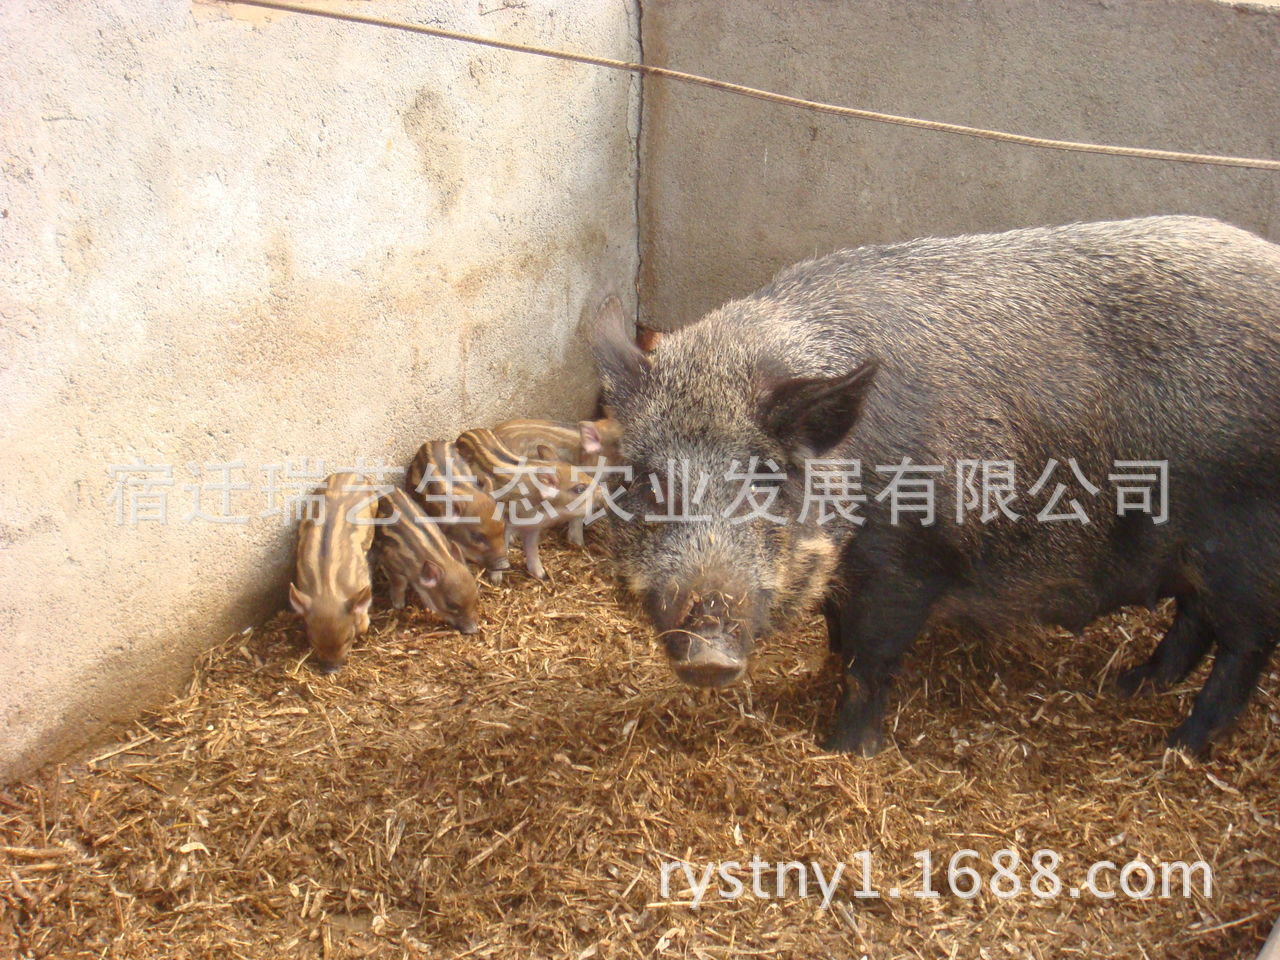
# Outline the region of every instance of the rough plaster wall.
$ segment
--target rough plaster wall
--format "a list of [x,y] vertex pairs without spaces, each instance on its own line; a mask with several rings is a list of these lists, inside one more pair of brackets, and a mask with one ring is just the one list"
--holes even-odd
[[[882,111],[1050,137],[1280,158],[1280,7],[1195,0],[1037,0],[860,0],[856,4],[834,0],[644,0],[642,34],[646,62],[797,95]],[[641,158],[642,315],[658,328],[689,322],[728,298],[752,291],[787,263],[844,246],[1030,225],[1175,212],[1217,216],[1280,241],[1280,174],[1051,152],[815,114],[659,80],[645,80]]]
[[[580,326],[607,291],[633,297],[636,252],[634,139],[638,117],[638,83],[627,75],[322,20],[157,0],[31,0],[6,5],[0,19],[0,156],[4,161],[0,248],[0,780],[80,744],[179,686],[196,652],[281,604],[293,534],[277,517],[238,525],[181,522],[191,504],[189,464],[243,460],[255,489],[232,497],[232,514],[254,514],[267,507],[257,467],[305,456],[340,464],[361,456],[402,465],[421,441],[515,414],[575,417],[589,411],[595,390]],[[379,2],[377,14],[632,59],[639,53],[635,2]],[[175,467],[166,524],[117,525],[108,466],[138,461]]]

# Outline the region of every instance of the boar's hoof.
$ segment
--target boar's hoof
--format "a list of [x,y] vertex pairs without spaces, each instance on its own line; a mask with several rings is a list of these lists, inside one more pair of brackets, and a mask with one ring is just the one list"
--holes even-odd
[[1209,733],[1193,716],[1182,723],[1171,732],[1167,740],[1167,748],[1179,750],[1193,758],[1203,758],[1207,753],[1209,742]]
[[1115,688],[1121,697],[1130,698],[1137,694],[1145,682],[1152,677],[1152,669],[1150,663],[1144,663],[1124,671],[1118,676],[1115,682]]
[[503,571],[508,568],[489,568],[486,572],[486,578],[492,585],[501,585],[503,581]]
[[828,752],[858,754],[867,758],[873,757],[883,749],[885,743],[884,732],[879,725],[847,726],[839,725],[821,742],[821,748]]

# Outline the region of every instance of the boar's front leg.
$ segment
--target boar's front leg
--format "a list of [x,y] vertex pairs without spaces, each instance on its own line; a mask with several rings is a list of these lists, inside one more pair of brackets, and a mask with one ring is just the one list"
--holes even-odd
[[932,600],[921,584],[903,576],[887,576],[882,572],[851,585],[847,598],[840,602],[834,630],[830,618],[828,624],[831,643],[839,643],[843,672],[843,690],[831,732],[823,744],[824,749],[839,752],[856,752],[869,757],[877,753],[884,745],[883,718],[893,682],[905,653],[927,621]]
[[566,538],[571,545],[578,547],[585,547],[584,522],[583,518],[575,518],[569,521],[566,530]]

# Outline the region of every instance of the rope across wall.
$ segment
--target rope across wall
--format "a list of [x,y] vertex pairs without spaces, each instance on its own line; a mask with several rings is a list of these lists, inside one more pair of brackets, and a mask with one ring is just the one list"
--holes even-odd
[[796,97],[668,68],[501,40],[435,27],[274,0],[219,0],[225,3],[249,6],[391,29],[530,55],[546,57],[692,84],[795,108],[866,121],[893,124],[942,133],[978,138],[1036,148],[1172,162],[1280,171],[1280,160],[1165,150],[1044,138],[982,128],[890,114]]

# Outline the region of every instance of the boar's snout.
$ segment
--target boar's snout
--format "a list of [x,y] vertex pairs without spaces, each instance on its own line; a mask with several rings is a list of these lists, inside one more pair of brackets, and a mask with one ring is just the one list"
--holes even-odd
[[721,596],[694,600],[689,605],[688,611],[676,627],[663,631],[662,635],[667,654],[676,675],[683,681],[692,685],[706,687],[723,687],[733,684],[745,674],[753,644],[749,633],[742,622],[732,617],[729,606]]
[[710,687],[724,687],[733,684],[743,676],[746,670],[746,660],[734,657],[724,636],[704,637],[690,634],[668,636],[664,641],[675,673],[684,682],[695,686]]
[[317,670],[322,674],[327,675],[332,675],[342,670],[343,662],[330,660],[317,660],[315,665]]

